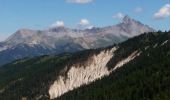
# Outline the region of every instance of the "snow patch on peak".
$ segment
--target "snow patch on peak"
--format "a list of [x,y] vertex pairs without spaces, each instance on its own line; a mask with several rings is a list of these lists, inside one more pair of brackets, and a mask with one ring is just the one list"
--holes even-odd
[[76,66],[74,65],[70,67],[72,68],[68,71],[67,76],[68,77],[60,76],[59,75],[59,79],[55,81],[51,87],[50,86],[49,92],[50,98],[53,99],[58,97],[62,95],[67,92],[79,87],[85,84],[88,84],[92,82],[105,76],[105,75],[109,75],[110,73],[107,67],[106,66],[107,64],[114,55],[114,52],[118,49],[115,47],[110,50],[105,51],[105,50],[100,52],[100,54],[92,56],[91,59],[90,59],[86,61],[87,65],[86,67],[82,66]]

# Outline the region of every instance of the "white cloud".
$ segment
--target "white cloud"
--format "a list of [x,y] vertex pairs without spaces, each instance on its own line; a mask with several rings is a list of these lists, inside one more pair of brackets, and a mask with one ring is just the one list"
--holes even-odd
[[64,27],[65,26],[64,21],[56,21],[55,23],[50,26],[52,27]]
[[123,19],[125,15],[122,13],[120,12],[112,16],[112,18],[122,20]]
[[89,3],[95,0],[65,0],[70,3],[71,3],[84,4]]
[[84,25],[89,25],[90,23],[88,19],[81,19],[79,23],[79,25],[86,26]]
[[154,14],[154,18],[156,19],[160,19],[170,17],[170,4],[167,4],[163,6],[159,11]]
[[90,29],[94,27],[95,26],[91,25],[90,21],[87,19],[81,19],[78,25],[78,28],[81,29]]
[[139,13],[143,12],[144,9],[141,7],[136,7],[134,10],[135,13]]

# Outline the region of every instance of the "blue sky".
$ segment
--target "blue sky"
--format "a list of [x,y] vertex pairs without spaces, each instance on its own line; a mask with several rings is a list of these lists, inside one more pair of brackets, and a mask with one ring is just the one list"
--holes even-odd
[[64,25],[68,27],[75,28],[79,25],[93,26],[97,26],[101,27],[104,26],[113,25],[119,22],[121,17],[125,15],[128,15],[133,18],[156,29],[166,30],[170,30],[170,0],[0,0],[0,41],[5,39],[5,38],[13,33],[17,30],[22,28],[39,29],[45,29],[51,26],[52,25]]

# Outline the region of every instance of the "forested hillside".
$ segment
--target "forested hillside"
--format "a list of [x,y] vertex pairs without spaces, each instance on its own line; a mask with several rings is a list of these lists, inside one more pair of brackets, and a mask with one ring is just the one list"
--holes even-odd
[[[117,48],[113,53],[113,57],[109,61],[106,66],[110,73],[104,77],[101,77],[93,82],[83,85],[81,83],[81,87],[76,88],[73,90],[66,93],[56,99],[63,100],[166,100],[170,99],[170,89],[169,85],[170,81],[170,32],[154,32],[152,33],[146,33],[128,40],[122,43],[114,45],[110,47],[98,49],[88,50],[80,52],[69,54],[64,54],[53,56],[43,56],[30,59],[24,59],[16,61],[10,64],[4,66],[0,68],[0,100],[14,100],[23,99],[34,100],[36,99],[41,100],[45,100],[50,99],[49,89],[55,80],[59,80],[59,76],[63,76],[66,81],[69,76],[68,75],[73,66],[78,67],[83,66],[85,70],[88,65],[92,63],[93,59],[101,56],[94,56],[103,53],[105,54],[113,48]],[[76,77],[72,77],[75,79],[80,77],[78,73]],[[131,57],[132,53],[137,54]],[[134,58],[129,60],[129,57]],[[97,62],[93,65],[96,66]]]
[[[141,55],[131,62],[125,65],[121,68],[112,73],[111,75],[95,82],[89,85],[86,85],[82,87],[68,93],[59,98],[59,100],[113,100],[169,100],[170,98],[170,86],[169,88],[170,80],[170,39],[170,33],[163,33],[159,32],[157,33],[153,33],[146,35],[142,35],[133,39],[130,39],[129,41],[122,43],[123,46],[132,45],[139,47],[143,48]],[[114,60],[109,63],[109,67],[110,66],[114,65]],[[146,42],[148,46],[144,48],[143,47],[143,46]],[[140,39],[139,41],[137,40]],[[127,52],[129,51],[124,51]]]

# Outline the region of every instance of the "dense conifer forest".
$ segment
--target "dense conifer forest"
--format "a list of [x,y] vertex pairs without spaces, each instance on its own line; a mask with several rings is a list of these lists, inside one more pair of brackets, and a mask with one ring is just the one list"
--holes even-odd
[[141,55],[117,70],[116,70],[109,75],[88,85],[83,86],[67,93],[60,97],[59,100],[169,100],[170,98],[170,44],[170,32],[160,32],[146,33],[128,40],[122,43],[114,45],[110,47],[100,49],[90,50],[83,51],[71,54],[64,54],[53,56],[43,56],[30,59],[25,58],[6,65],[0,68],[0,100],[15,100],[27,98],[28,100],[32,100],[38,99],[45,100],[49,99],[48,89],[55,79],[57,75],[66,74],[67,71],[63,72],[61,70],[63,67],[71,65],[75,62],[82,62],[86,60],[91,55],[98,54],[102,50],[111,48],[115,46],[119,47],[115,54],[115,57],[111,59],[107,65],[108,69],[114,68],[117,62],[125,58],[134,51],[137,50],[141,51]]

